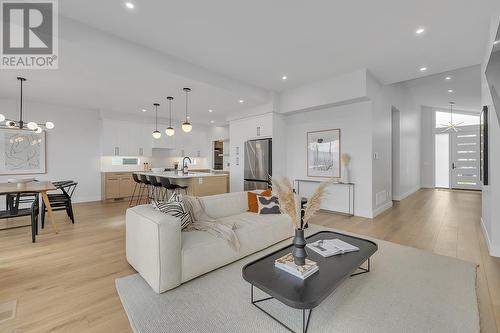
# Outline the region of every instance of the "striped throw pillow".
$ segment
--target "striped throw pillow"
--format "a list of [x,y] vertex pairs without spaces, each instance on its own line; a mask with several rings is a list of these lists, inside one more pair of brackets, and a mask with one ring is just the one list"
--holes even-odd
[[152,204],[154,208],[164,213],[180,219],[181,223],[181,230],[187,227],[192,221],[191,217],[184,204],[182,201],[168,201],[170,202],[153,201]]

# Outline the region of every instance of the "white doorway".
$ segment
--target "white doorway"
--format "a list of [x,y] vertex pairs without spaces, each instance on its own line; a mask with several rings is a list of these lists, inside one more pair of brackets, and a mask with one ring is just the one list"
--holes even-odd
[[481,183],[479,178],[480,166],[479,114],[469,113],[454,113],[454,123],[461,124],[455,129],[450,129],[446,130],[446,121],[449,121],[450,114],[446,112],[436,111],[435,116],[434,157],[434,163],[435,172],[434,179],[434,184],[436,188],[460,189],[469,190],[481,190]]

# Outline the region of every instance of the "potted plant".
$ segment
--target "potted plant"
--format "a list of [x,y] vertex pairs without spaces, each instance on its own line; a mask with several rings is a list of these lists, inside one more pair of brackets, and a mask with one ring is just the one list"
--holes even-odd
[[278,195],[281,208],[283,212],[289,215],[294,225],[295,231],[295,236],[293,240],[293,246],[292,254],[294,258],[294,263],[300,266],[304,265],[307,254],[305,250],[306,242],[304,235],[304,231],[308,226],[309,222],[320,208],[321,202],[327,186],[331,184],[333,180],[322,182],[314,193],[309,199],[304,210],[299,213],[296,196],[288,178],[284,177],[281,181],[272,178],[273,188]]

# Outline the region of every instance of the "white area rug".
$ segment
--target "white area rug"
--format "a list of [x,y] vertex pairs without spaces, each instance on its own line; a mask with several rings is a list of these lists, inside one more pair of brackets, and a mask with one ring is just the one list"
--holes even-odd
[[[380,249],[372,258],[371,272],[348,279],[332,294],[313,310],[308,332],[368,332],[440,332],[480,332],[476,292],[476,267],[471,263],[375,239]],[[137,274],[115,280],[117,289],[133,330],[141,333],[178,332],[288,332],[284,328],[250,303],[250,285],[242,279],[241,269],[245,264],[286,244],[282,243],[195,279],[177,288],[159,295],[153,292],[147,283]],[[301,313],[273,300],[259,304],[298,332],[301,324]],[[258,291],[257,297],[266,296]]]

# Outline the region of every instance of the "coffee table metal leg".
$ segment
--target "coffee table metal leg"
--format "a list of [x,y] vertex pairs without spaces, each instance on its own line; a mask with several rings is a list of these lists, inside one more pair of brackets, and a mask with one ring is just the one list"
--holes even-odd
[[[262,299],[254,300],[254,287],[251,283],[251,303],[261,311],[270,317],[292,333],[296,333],[296,332],[278,319],[269,313],[259,306],[258,307],[257,303],[273,299],[275,297],[267,297]],[[312,313],[312,309],[302,309],[302,333],[306,333],[308,329],[309,324],[311,315]],[[306,318],[306,313],[308,310],[307,321]]]
[[361,271],[360,272],[354,273],[350,275],[351,277],[354,276],[367,273],[370,272],[370,258],[368,258],[367,263],[367,268],[361,267],[360,267],[357,269]]

